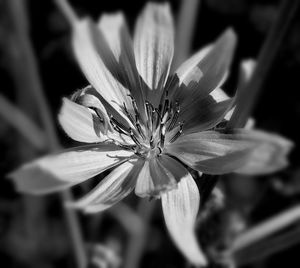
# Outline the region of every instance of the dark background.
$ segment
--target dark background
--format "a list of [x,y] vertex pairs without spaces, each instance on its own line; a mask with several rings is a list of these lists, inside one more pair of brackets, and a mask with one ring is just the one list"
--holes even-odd
[[[212,255],[211,251],[217,251],[224,246],[224,233],[228,231],[228,226],[237,222],[248,227],[299,203],[300,178],[299,159],[300,151],[297,146],[300,135],[300,79],[300,16],[299,9],[291,23],[265,81],[254,114],[257,127],[284,135],[297,144],[290,157],[290,167],[276,174],[255,178],[250,177],[228,178],[219,186],[224,190],[226,198],[226,206],[217,206],[213,198],[209,203],[214,209],[206,208],[208,215],[199,229],[199,236],[207,252]],[[0,267],[74,267],[59,200],[56,195],[40,198],[24,197],[15,192],[13,185],[5,178],[6,174],[22,162],[42,153],[32,151],[23,139],[5,120],[1,120],[0,133]],[[56,120],[63,96],[68,96],[78,89],[86,86],[87,82],[80,71],[73,57],[70,44],[70,29],[68,23],[51,0],[26,0],[29,18],[30,34],[46,96],[51,108],[62,144],[68,147],[76,144],[63,133]],[[271,27],[278,15],[280,1],[238,0],[202,0],[199,9],[192,46],[193,52],[214,40],[228,27],[233,27],[238,36],[238,44],[230,77],[223,88],[231,95],[235,90],[239,63],[242,59],[256,58]],[[240,267],[300,267],[299,254],[300,231],[293,244],[286,239],[272,241],[268,240],[236,255]],[[153,217],[146,247],[139,267],[189,267],[170,241],[165,229],[159,206],[157,206]],[[5,0],[0,0],[0,71],[1,93],[18,106],[22,106],[34,119],[35,115],[35,104],[25,93],[16,92],[16,83],[13,79],[8,40],[11,34],[10,21]],[[101,243],[112,248],[122,257],[124,252],[125,242],[128,238],[115,217],[107,212],[100,220],[101,226],[96,224],[99,216],[95,216],[96,220],[89,216],[80,216],[85,239],[90,243]],[[79,15],[91,16],[96,20],[102,12],[123,11],[131,27],[146,1],[122,1],[79,0],[70,2]],[[178,13],[180,6],[180,0],[170,1],[174,14]],[[134,196],[125,201],[134,207],[138,201]],[[282,231],[283,234],[294,230],[300,224],[296,222],[293,226]],[[80,195],[83,190],[74,188],[75,195]],[[224,264],[215,264],[211,267],[227,266]],[[274,250],[274,243],[282,246]],[[266,248],[272,250],[268,253]]]

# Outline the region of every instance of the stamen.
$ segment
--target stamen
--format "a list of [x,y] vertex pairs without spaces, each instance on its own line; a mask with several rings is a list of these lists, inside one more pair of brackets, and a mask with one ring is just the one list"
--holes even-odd
[[157,110],[160,112],[162,111],[162,105],[160,103]]
[[134,145],[119,144],[118,146],[119,146],[125,150],[134,151],[136,150],[136,146]]
[[183,131],[183,123],[180,123],[180,128],[178,132],[171,138],[169,142],[172,143],[177,140],[182,133]]
[[169,112],[169,100],[167,99],[165,99],[164,106],[162,114],[163,116],[168,110]]
[[111,123],[115,131],[120,132],[118,133],[123,134],[129,136],[129,134],[120,128],[112,122]]
[[154,145],[154,140],[152,135],[151,134],[150,141],[150,146],[152,150],[155,146]]
[[129,131],[123,124],[119,122],[111,115],[110,116],[110,121],[112,124],[113,125],[117,126],[117,127],[126,133],[129,133]]
[[137,106],[136,101],[133,97],[132,95],[128,95],[131,99],[132,100],[132,104],[136,117],[139,117],[139,114]]
[[126,115],[129,119],[132,124],[136,124],[135,123],[134,119],[131,113],[130,114],[125,104],[124,102],[123,104],[124,110],[126,114]]
[[146,107],[147,117],[148,118],[147,122],[148,132],[151,133],[152,133],[153,121],[152,123],[153,117],[153,111],[154,109],[152,105],[147,100],[145,103]]
[[133,141],[139,146],[141,146],[141,144],[137,138],[134,134],[132,129],[130,129],[130,136]]
[[142,130],[141,126],[139,122],[136,122],[136,127],[138,131],[138,132],[143,139],[145,140],[146,138]]
[[99,119],[101,123],[104,123],[104,121],[103,117],[100,113],[100,112],[97,108],[93,107],[87,107],[93,110],[95,112]]
[[169,116],[169,114],[167,111],[164,115],[164,116],[161,121],[164,125],[168,120]]
[[161,124],[160,133],[160,147],[162,148],[164,147],[165,137],[166,129],[164,124]]
[[158,146],[159,152],[157,156],[160,157],[162,153],[162,149],[159,147]]
[[155,125],[156,129],[160,123],[162,118],[161,117],[161,113],[160,115],[159,109],[155,109],[155,113],[157,114],[156,125],[155,123],[156,127]]

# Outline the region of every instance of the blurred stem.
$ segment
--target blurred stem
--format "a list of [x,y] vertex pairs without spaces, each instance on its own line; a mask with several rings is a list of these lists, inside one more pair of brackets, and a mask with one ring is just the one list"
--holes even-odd
[[128,242],[127,251],[125,257],[125,261],[124,268],[136,268],[140,267],[140,261],[143,255],[148,239],[149,227],[152,216],[156,203],[155,201],[149,201],[146,199],[141,199],[138,206],[137,213],[143,221],[143,224],[140,232],[136,232],[135,234],[131,234]]
[[281,213],[254,227],[239,235],[233,242],[231,247],[231,251],[235,252],[244,248],[275,233],[292,224],[296,221],[300,221],[300,206],[296,206],[296,207],[289,209],[286,211]]
[[67,0],[54,0],[57,6],[64,15],[68,21],[71,25],[77,21],[78,19],[76,14],[72,8],[69,4]]
[[259,96],[264,82],[278,53],[279,49],[293,19],[296,13],[297,9],[299,5],[299,0],[282,0],[279,14],[277,19],[270,31],[267,37],[261,50],[258,58],[257,65],[254,71],[252,78],[240,91],[238,95],[237,104],[233,114],[228,125],[228,128],[233,128],[244,127],[248,119],[251,114]]
[[300,228],[296,227],[291,230],[265,240],[259,241],[253,245],[234,252],[234,258],[235,262],[239,267],[247,265],[251,263],[257,262],[270,256],[275,256],[273,255],[277,253],[288,249],[295,245],[300,243]]
[[137,215],[133,209],[121,201],[120,203],[110,208],[108,211],[122,226],[126,229],[128,233],[133,235],[142,233],[143,227],[143,220]]
[[5,97],[0,94],[0,117],[17,130],[23,137],[27,139],[30,144],[37,150],[41,150],[45,149],[46,145],[46,141],[45,136],[42,130],[24,113],[14,105],[8,101]]
[[[298,0],[289,0],[291,1],[282,0],[279,14],[277,19],[270,31],[263,45],[253,74],[248,83],[245,83],[243,87],[239,89],[235,110],[230,120],[227,125],[228,129],[244,127],[249,117],[250,116],[261,91],[263,84],[277,55],[283,39],[286,35],[293,18],[295,17],[297,8],[298,8],[300,1]],[[210,176],[206,179],[205,190],[201,198],[203,204],[206,202],[216,184],[221,176]]]
[[174,57],[172,65],[172,68],[175,69],[189,57],[192,44],[193,35],[196,23],[198,8],[200,4],[201,0],[181,0],[181,5],[179,11],[178,18],[178,22],[176,32],[175,50]]
[[[27,87],[29,90],[37,105],[42,122],[44,126],[49,144],[49,148],[52,152],[59,148],[59,144],[50,110],[42,89],[42,85],[38,70],[38,65],[30,41],[28,32],[29,32],[28,20],[25,7],[26,1],[22,0],[8,0],[7,2],[9,6],[13,21],[15,33],[14,33],[17,41],[18,53],[22,55],[23,62],[22,64],[23,68],[22,70],[26,75],[28,84]],[[65,214],[72,241],[72,245],[74,248],[74,254],[79,268],[85,268],[87,261],[80,227],[76,213],[72,210],[65,208]],[[71,201],[72,197],[70,192],[67,191],[62,194],[63,201]],[[21,87],[18,91],[22,91]]]

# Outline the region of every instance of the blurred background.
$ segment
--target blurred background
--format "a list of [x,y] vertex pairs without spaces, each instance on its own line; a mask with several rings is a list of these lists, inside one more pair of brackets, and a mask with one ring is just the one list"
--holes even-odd
[[[69,220],[75,222],[75,229],[80,231],[77,242],[83,240],[88,253],[86,257],[89,267],[113,268],[190,267],[170,240],[165,227],[159,202],[149,202],[130,195],[124,202],[101,214],[89,215],[64,212],[60,195],[49,195],[41,198],[17,194],[12,183],[5,175],[22,163],[48,152],[48,148],[44,148],[43,123],[34,94],[39,100],[39,89],[45,95],[60,143],[65,147],[79,145],[66,136],[58,124],[57,117],[62,97],[69,96],[76,90],[86,86],[87,82],[74,59],[70,43],[70,28],[68,22],[52,0],[0,0],[0,119],[0,267],[50,268],[55,267],[80,267],[80,256],[74,257],[74,242],[70,237]],[[274,174],[260,177],[229,175],[223,178],[208,199],[199,215],[197,233],[203,247],[211,260],[211,267],[253,267],[257,268],[300,267],[299,253],[300,249],[300,150],[297,145],[300,141],[300,37],[300,13],[294,4],[290,21],[266,75],[253,115],[256,127],[280,134],[292,140],[296,145],[290,156],[290,167]],[[279,15],[281,0],[198,0],[192,40],[190,46],[190,53],[213,41],[228,27],[232,27],[238,35],[238,44],[230,77],[223,88],[229,95],[236,91],[239,65],[242,59],[257,58],[269,32]],[[70,0],[69,2],[80,16],[91,16],[96,20],[101,13],[121,10],[125,15],[132,30],[136,17],[147,1],[122,1]],[[287,223],[256,242],[234,250],[230,255],[228,251],[240,233],[269,221],[271,216],[275,222],[285,219]],[[78,197],[92,188],[92,182],[72,188],[74,196]],[[171,0],[170,3],[176,19],[186,0]],[[21,124],[27,126],[27,131],[20,133]],[[32,120],[39,129],[33,132]]]

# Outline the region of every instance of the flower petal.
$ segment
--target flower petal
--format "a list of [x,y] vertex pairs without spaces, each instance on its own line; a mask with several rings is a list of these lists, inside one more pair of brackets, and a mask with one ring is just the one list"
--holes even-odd
[[139,197],[159,196],[161,192],[167,191],[176,187],[176,180],[173,174],[162,165],[159,160],[155,157],[156,158],[148,159],[146,160],[138,176],[135,191],[136,195],[141,196]]
[[174,50],[174,34],[173,23],[169,5],[167,4],[160,4],[148,3],[136,23],[134,38],[134,50],[138,72],[149,88],[145,97],[155,106],[160,99],[161,92],[168,76]]
[[[91,84],[99,93],[107,103],[106,104],[112,107],[121,114],[123,114],[122,107],[124,102],[126,103],[130,103],[130,99],[128,96],[129,90],[116,80],[105,65],[100,55],[104,55],[99,50],[103,49],[99,44],[105,44],[105,39],[100,33],[99,29],[88,19],[84,19],[74,23],[72,41],[75,55],[83,72]],[[110,59],[114,58],[113,54]]]
[[192,81],[198,81],[200,77],[195,77],[196,73],[194,73],[195,69],[197,69],[197,65],[202,61],[204,57],[206,57],[213,47],[213,45],[211,44],[201,49],[196,53],[180,65],[178,69],[174,72],[176,73],[179,79],[179,84],[183,83],[187,85]]
[[265,132],[261,131],[256,131],[251,135],[245,134],[245,130],[236,130],[235,133],[244,136],[248,139],[258,140],[262,143],[252,152],[251,156],[245,165],[234,172],[245,174],[256,175],[260,175],[275,172],[282,169],[288,165],[287,155],[288,155],[293,146],[293,143],[285,138],[278,135]]
[[214,131],[207,131],[180,136],[174,143],[169,144],[165,147],[166,153],[170,154],[176,157],[192,168],[207,174],[222,174],[232,172],[244,166],[251,157],[254,150],[264,142],[264,140],[252,138],[250,137],[256,136],[255,131],[251,131],[245,130],[242,135],[238,132],[226,134]]
[[132,156],[132,152],[125,151],[114,145],[110,144],[102,144],[100,145],[82,146],[51,155],[43,157],[25,165],[9,174],[16,184],[18,191],[33,194],[43,194],[65,189],[71,186],[84,181],[102,172],[107,169],[119,164]]
[[[112,14],[105,14],[101,16],[98,25],[100,30],[104,37],[106,42],[99,43],[101,56],[106,66],[116,79],[124,86],[129,89],[136,102],[139,111],[141,116],[145,116],[145,112],[143,92],[140,83],[139,73],[136,66],[133,48],[133,44],[131,39],[126,21],[123,14],[120,12]],[[128,109],[132,108],[130,104],[129,105]]]
[[197,186],[192,177],[188,172],[187,175],[182,178],[178,184],[178,188],[170,191],[161,195],[162,207],[165,219],[166,225],[170,233],[172,238],[177,246],[189,261],[195,265],[206,265],[206,259],[197,242],[195,231],[195,224],[200,202],[200,195]]
[[103,124],[97,116],[92,113],[89,109],[81,105],[75,103],[65,98],[64,97],[63,104],[61,110],[59,114],[59,121],[64,130],[68,136],[77,141],[82,142],[90,143],[99,142],[107,139],[104,132],[100,130],[103,130]]
[[[203,54],[199,53],[199,62],[192,68],[187,68],[186,72],[181,71],[181,67],[179,68],[180,72],[176,74],[183,77],[179,77],[179,81],[184,81],[173,95],[173,99],[177,99],[180,100],[182,106],[190,106],[190,101],[197,101],[206,96],[215,89],[220,87],[225,80],[228,74],[228,70],[230,66],[236,42],[236,37],[234,31],[228,28],[217,41],[211,49],[209,46]],[[195,62],[195,60],[191,60],[191,64]],[[193,94],[194,98],[189,97]]]
[[[199,132],[205,130],[210,129],[214,127],[223,120],[224,120],[226,116],[233,106],[236,98],[229,98],[226,100],[217,102],[211,95],[208,95],[204,98],[202,98],[196,102],[191,103],[191,105],[187,107],[183,107],[180,111],[179,117],[178,121],[184,122],[184,133],[187,134],[195,132]],[[220,97],[218,95],[219,99],[220,101]],[[193,98],[193,96],[190,97]]]
[[136,181],[137,176],[141,166],[137,161],[127,161],[119,166],[112,170],[112,172],[101,181],[93,190],[83,197],[77,201],[67,205],[73,208],[79,208],[84,209],[85,212],[93,213],[102,211],[112,206],[120,201],[128,195],[134,188]]

